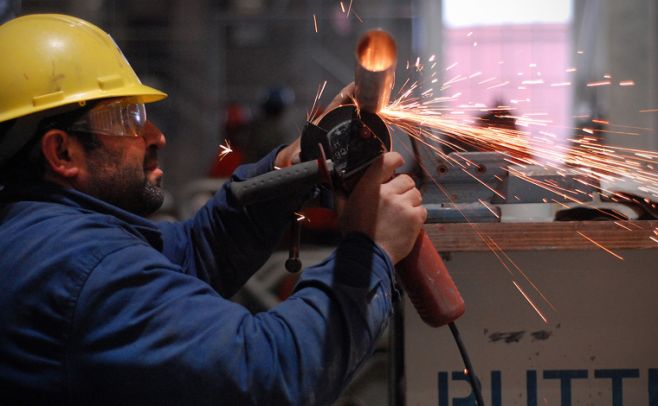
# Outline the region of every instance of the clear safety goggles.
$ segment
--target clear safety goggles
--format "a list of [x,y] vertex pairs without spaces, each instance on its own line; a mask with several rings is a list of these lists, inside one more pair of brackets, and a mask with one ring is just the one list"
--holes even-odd
[[137,103],[137,100],[132,98],[123,98],[99,103],[72,124],[68,129],[73,132],[89,133],[114,136],[119,136],[138,137],[142,135],[147,122],[146,110],[143,103]]

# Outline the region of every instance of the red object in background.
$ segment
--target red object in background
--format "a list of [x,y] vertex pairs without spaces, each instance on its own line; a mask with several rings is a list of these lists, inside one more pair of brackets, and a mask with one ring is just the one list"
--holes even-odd
[[228,178],[238,166],[244,163],[244,154],[240,151],[239,142],[240,132],[249,121],[250,117],[249,111],[243,106],[237,103],[231,103],[226,107],[224,129],[224,139],[230,143],[232,151],[226,155],[222,154],[223,150],[222,146],[219,146],[213,162],[209,171],[208,176],[215,178]]
[[239,165],[243,163],[243,154],[238,150],[233,149],[233,151],[222,157],[220,154],[222,152],[220,147],[217,152],[216,158],[212,165],[208,174],[208,176],[215,178],[226,178],[230,177],[233,172]]
[[319,207],[310,207],[302,209],[301,214],[305,216],[308,221],[302,221],[302,228],[312,231],[325,232],[338,232],[338,224],[336,212],[330,209]]

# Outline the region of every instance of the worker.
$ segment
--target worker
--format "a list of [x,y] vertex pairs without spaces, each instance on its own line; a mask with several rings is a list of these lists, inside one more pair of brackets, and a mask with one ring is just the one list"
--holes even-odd
[[[394,265],[409,253],[427,214],[418,191],[407,175],[392,176],[403,160],[398,153],[387,153],[371,165],[349,197],[336,197],[343,238],[326,261],[305,270],[290,298],[265,313],[252,314],[229,299],[266,260],[306,196],[301,190],[248,207],[237,207],[224,186],[187,222],[156,223],[144,218],[162,203],[162,176],[157,154],[165,145],[165,136],[147,119],[145,105],[165,98],[165,93],[142,84],[109,35],[96,26],[72,16],[45,14],[21,16],[0,26],[0,53],[7,62],[0,67],[0,328],[0,402],[10,404],[61,404],[80,405],[331,404],[366,360],[387,323],[397,292],[394,280]],[[293,163],[299,141],[276,149],[258,162],[238,167],[231,178],[236,182]]]

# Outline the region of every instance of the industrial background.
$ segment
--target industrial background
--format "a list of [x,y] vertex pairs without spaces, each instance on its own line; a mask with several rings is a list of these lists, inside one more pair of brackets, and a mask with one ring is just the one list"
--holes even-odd
[[[271,135],[272,141],[286,142],[298,137],[313,106],[322,109],[340,89],[354,80],[355,46],[363,32],[380,27],[393,35],[398,47],[397,90],[406,79],[421,81],[427,87],[448,81],[458,72],[492,71],[499,81],[524,78],[528,84],[539,79],[557,85],[523,91],[519,88],[483,88],[470,81],[455,84],[449,94],[460,93],[466,102],[512,105],[522,111],[543,111],[554,120],[557,135],[566,140],[580,130],[586,120],[617,124],[616,131],[600,133],[602,143],[657,152],[658,148],[658,4],[657,0],[342,0],[0,0],[0,18],[39,12],[59,12],[75,15],[97,24],[112,35],[143,82],[169,93],[166,101],[148,105],[149,116],[167,135],[167,146],[161,156],[169,198],[162,214],[164,218],[186,218],[199,203],[191,192],[216,188],[237,157],[218,158],[227,139],[242,150],[242,161],[257,158],[266,142],[249,133]],[[454,245],[448,264],[469,308],[463,324],[488,403],[494,405],[573,404],[604,405],[658,405],[658,349],[654,343],[658,328],[655,319],[656,249],[634,250],[635,246],[620,246],[626,261],[620,265],[598,249],[564,252],[583,242],[561,229],[550,235],[560,242],[527,248],[511,241],[511,250],[524,251],[514,259],[562,310],[548,322],[541,322],[507,280],[493,275],[488,268],[500,266],[487,249],[461,246],[446,238],[443,242]],[[455,347],[444,331],[428,333],[408,305],[389,342],[386,336],[374,358],[339,403],[345,405],[405,404],[472,405]],[[243,300],[257,310],[274,305],[279,298],[270,286],[280,289],[281,273],[266,271],[263,278],[251,281]],[[438,63],[438,76],[422,77],[414,66],[416,61]],[[511,226],[498,234],[502,245],[511,234],[524,232],[524,228]],[[308,264],[323,257],[326,248],[305,253]],[[435,242],[451,228],[439,226],[432,235]],[[276,255],[271,266],[281,268],[286,251]],[[609,231],[604,226],[594,229],[603,239]],[[584,389],[576,385],[575,379],[588,379]],[[321,100],[315,101],[319,89],[326,83]],[[409,154],[407,145],[396,145],[404,153]]]
[[[453,41],[448,43],[444,40],[457,36],[448,32],[441,0],[355,0],[351,1],[287,0],[85,0],[5,0],[5,13],[64,12],[88,19],[110,32],[144,82],[165,90],[171,96],[164,102],[149,106],[149,113],[168,136],[168,147],[163,154],[167,186],[173,196],[179,196],[184,185],[191,180],[207,176],[218,149],[226,136],[226,121],[249,120],[258,114],[264,99],[271,93],[290,104],[283,124],[297,137],[321,84],[328,81],[320,103],[327,104],[342,87],[353,80],[354,48],[358,37],[367,29],[382,28],[394,35],[398,45],[398,87],[409,74],[403,72],[405,61],[437,55],[439,63],[446,67],[453,61],[441,59],[442,53],[459,46]],[[604,112],[608,118],[644,128],[656,128],[657,114],[637,114],[640,109],[658,106],[658,5],[653,0],[565,0],[558,2],[544,2],[548,8],[568,7],[570,13],[561,21],[564,27],[556,30],[554,22],[541,24],[542,10],[532,11],[509,2],[498,2],[499,14],[511,16],[524,12],[512,26],[525,26],[519,35],[506,31],[506,19],[488,23],[490,32],[499,33],[489,41],[514,43],[536,54],[546,50],[549,58],[558,58],[569,67],[579,50],[585,50],[578,75],[561,104],[570,109],[569,116],[596,111]],[[591,90],[585,84],[612,71],[618,78],[629,78],[637,82],[633,91]],[[625,139],[621,142],[649,149],[658,149],[658,134]],[[489,2],[468,1],[461,7],[475,14]],[[559,54],[541,47],[545,41],[557,41]],[[484,54],[476,47],[459,57],[481,58]],[[481,46],[490,37],[482,33]],[[456,24],[470,25],[468,18]],[[546,26],[554,32],[546,35]]]

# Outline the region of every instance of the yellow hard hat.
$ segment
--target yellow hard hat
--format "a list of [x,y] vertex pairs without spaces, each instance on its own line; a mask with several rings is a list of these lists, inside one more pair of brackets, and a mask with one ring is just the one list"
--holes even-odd
[[0,122],[6,121],[66,105],[77,103],[81,105],[90,100],[118,97],[133,96],[145,104],[166,98],[166,94],[153,88],[143,85],[110,35],[91,23],[75,17],[56,14],[35,14],[15,18],[0,26],[0,54],[5,62],[0,65]]

